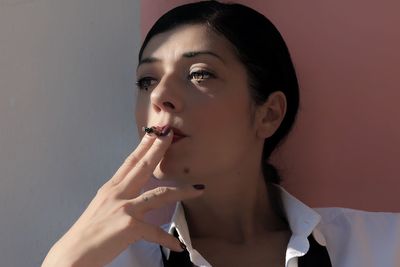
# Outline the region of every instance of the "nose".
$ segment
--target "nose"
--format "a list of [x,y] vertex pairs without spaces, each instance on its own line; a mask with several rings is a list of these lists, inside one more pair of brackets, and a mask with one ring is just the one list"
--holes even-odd
[[150,98],[151,100],[153,110],[157,112],[165,111],[172,113],[180,112],[182,110],[183,106],[181,86],[177,78],[172,75],[165,75],[160,81],[154,89],[152,90]]

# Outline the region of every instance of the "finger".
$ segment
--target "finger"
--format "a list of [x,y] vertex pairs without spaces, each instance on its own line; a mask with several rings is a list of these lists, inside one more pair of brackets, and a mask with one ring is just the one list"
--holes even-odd
[[159,227],[140,221],[139,222],[138,220],[136,229],[140,232],[140,235],[141,239],[151,242],[159,244],[162,246],[174,251],[181,252],[184,250],[179,239],[170,234]]
[[203,194],[204,190],[204,185],[188,185],[183,187],[158,187],[154,189],[148,191],[136,198],[131,201],[132,209],[132,213],[136,214],[140,217],[144,216],[145,213],[151,210],[160,208],[165,205],[186,199],[194,198],[199,196]]
[[121,192],[122,193],[129,196],[138,194],[141,189],[144,185],[149,179],[154,170],[157,165],[161,160],[168,148],[172,141],[173,133],[171,129],[167,135],[163,136],[158,136],[153,143],[146,153],[128,173],[121,183],[119,184]]
[[134,151],[126,158],[124,162],[117,171],[111,179],[110,179],[108,183],[112,185],[116,185],[120,183],[131,169],[134,167],[145,154],[149,149],[154,142],[156,138],[156,136],[155,135],[145,134],[142,139],[141,141]]

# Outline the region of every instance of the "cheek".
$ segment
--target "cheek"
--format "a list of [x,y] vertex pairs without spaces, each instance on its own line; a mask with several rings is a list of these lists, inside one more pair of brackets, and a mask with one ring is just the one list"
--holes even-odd
[[246,149],[247,143],[252,134],[249,111],[243,102],[239,103],[239,101],[230,101],[206,108],[203,114],[197,118],[197,119],[201,135],[197,148],[199,157],[201,155],[202,159],[212,162],[218,161],[220,165],[222,160],[228,165],[232,162],[237,160],[237,158],[242,151]]
[[249,106],[246,101],[246,97],[238,95],[234,97],[226,97],[222,99],[225,101],[215,101],[215,103],[208,104],[203,106],[201,114],[198,114],[197,118],[201,123],[204,128],[208,128],[210,134],[215,134],[220,132],[225,133],[233,133],[238,130],[243,129],[243,127],[249,128],[251,126],[250,115],[250,110]]

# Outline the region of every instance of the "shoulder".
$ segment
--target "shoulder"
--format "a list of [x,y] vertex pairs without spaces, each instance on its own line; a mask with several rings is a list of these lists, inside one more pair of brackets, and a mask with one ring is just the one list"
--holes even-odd
[[[356,228],[361,230],[370,232],[372,234],[378,233],[382,235],[383,231],[391,231],[394,229],[399,229],[400,225],[400,213],[384,212],[373,212],[353,209],[343,208],[317,208],[313,209],[321,216],[319,227],[324,227],[346,229],[351,229]],[[379,229],[383,227],[384,225],[385,229]]]
[[396,252],[400,251],[400,213],[382,212],[371,212],[359,210],[343,208],[316,208],[315,210],[321,217],[321,221],[314,230],[313,234],[319,243],[326,245],[334,266],[400,266],[400,260]]

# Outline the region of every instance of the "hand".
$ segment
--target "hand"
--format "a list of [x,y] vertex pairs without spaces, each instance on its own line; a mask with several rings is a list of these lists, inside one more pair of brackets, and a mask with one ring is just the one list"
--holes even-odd
[[178,188],[172,187],[159,187],[141,194],[140,191],[151,176],[155,168],[171,144],[173,134],[171,130],[166,136],[158,136],[145,134],[140,143],[133,153],[129,155],[125,161],[112,178],[101,187],[94,198],[80,217],[68,231],[52,246],[41,267],[50,266],[72,266],[76,267],[83,266],[103,266],[110,262],[131,244],[142,239],[160,244],[174,251],[182,251],[180,241],[157,226],[152,225],[143,221],[145,213],[169,203],[202,195],[203,190],[197,190],[192,186]]

